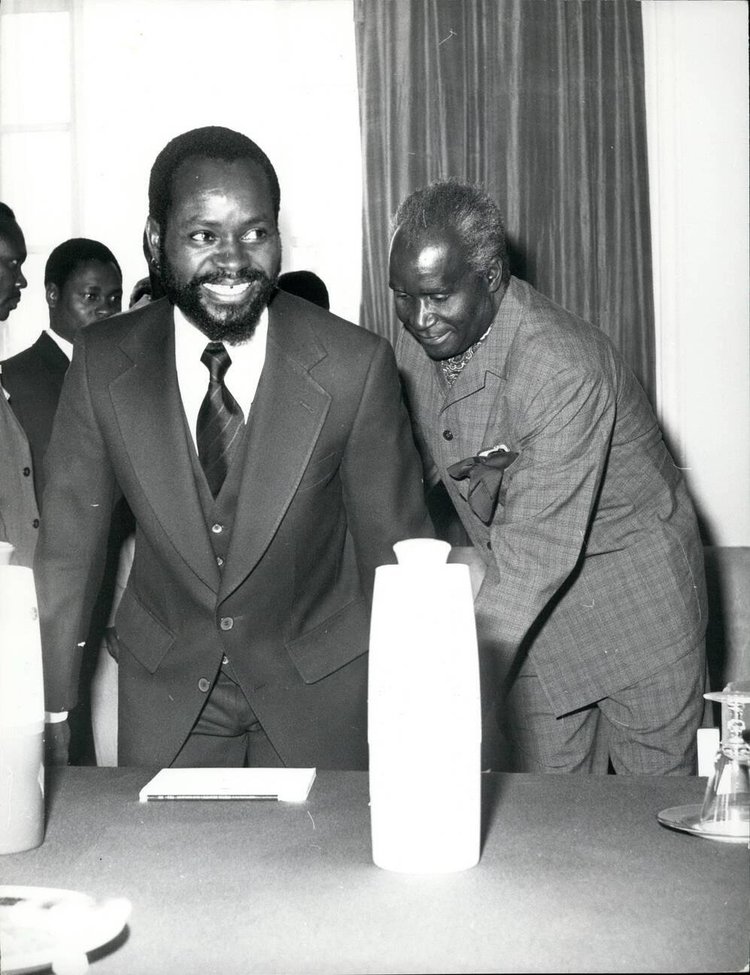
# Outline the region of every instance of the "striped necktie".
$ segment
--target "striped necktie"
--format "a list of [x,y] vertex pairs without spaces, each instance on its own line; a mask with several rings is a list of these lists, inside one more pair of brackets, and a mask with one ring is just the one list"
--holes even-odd
[[205,472],[212,495],[217,496],[225,479],[234,451],[240,442],[244,419],[242,410],[224,383],[224,377],[232,359],[223,344],[211,342],[207,345],[201,358],[202,363],[208,368],[210,376],[208,389],[197,418],[196,436],[199,458]]

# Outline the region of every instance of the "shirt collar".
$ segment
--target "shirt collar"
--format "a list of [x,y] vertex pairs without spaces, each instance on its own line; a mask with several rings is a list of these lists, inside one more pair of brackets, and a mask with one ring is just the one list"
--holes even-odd
[[[173,306],[175,329],[175,344],[178,356],[178,360],[184,358],[199,361],[206,346],[211,340],[196,326],[187,318],[177,306]],[[262,311],[252,337],[248,341],[238,344],[223,343],[227,349],[234,364],[246,363],[257,358],[259,349],[265,349],[268,324],[268,307]]]
[[73,351],[73,343],[67,340],[50,328],[48,332],[49,337],[54,341],[65,355],[69,361],[72,359]]
[[490,333],[494,323],[494,319],[488,328],[476,342],[462,353],[444,360],[440,361],[443,374],[448,384],[452,386],[465,366],[471,359]]

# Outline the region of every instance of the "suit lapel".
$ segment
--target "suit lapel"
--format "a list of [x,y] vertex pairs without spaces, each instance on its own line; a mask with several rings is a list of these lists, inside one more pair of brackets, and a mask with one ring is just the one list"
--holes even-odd
[[60,381],[61,383],[69,365],[69,359],[54,339],[46,332],[42,332],[35,343],[36,349],[40,358],[45,364],[51,373],[56,374],[61,377]]
[[465,367],[456,383],[447,392],[443,405],[444,409],[465,398],[473,395],[489,386],[491,394],[504,384],[506,360],[516,331],[521,319],[521,307],[517,298],[515,282],[512,278],[496,314],[491,331],[474,356]]
[[[507,412],[504,395],[506,383],[506,366],[515,335],[523,317],[523,306],[519,300],[517,283],[512,278],[494,320],[492,329],[480,348],[467,364],[454,385],[445,395],[438,409],[446,425],[451,426],[451,419],[457,419],[459,428],[463,430],[465,439],[460,446],[461,457],[475,455],[481,450],[491,448],[512,439],[511,420]],[[468,490],[468,482],[461,482],[458,489],[465,498]]]
[[327,355],[309,324],[302,318],[297,303],[291,306],[280,292],[269,306],[269,326],[265,365],[250,415],[243,473],[229,553],[220,591],[220,598],[225,598],[246,579],[271,541],[291,501],[310,459],[330,406],[331,396],[311,377],[309,369]]
[[123,341],[121,347],[133,364],[110,384],[110,393],[124,443],[134,469],[135,476],[156,516],[178,552],[199,578],[214,591],[218,590],[219,574],[208,535],[192,468],[189,451],[193,448],[188,439],[175,367],[174,326],[171,308],[165,301],[144,310],[134,328]]

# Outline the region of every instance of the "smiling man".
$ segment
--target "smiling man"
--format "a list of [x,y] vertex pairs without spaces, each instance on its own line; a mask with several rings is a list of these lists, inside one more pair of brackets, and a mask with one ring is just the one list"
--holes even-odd
[[[510,275],[503,220],[495,203],[478,187],[444,180],[417,191],[404,201],[395,216],[390,255],[390,281],[396,312],[404,327],[396,349],[430,486],[443,482],[486,573],[475,603],[482,655],[487,745],[491,746],[495,709],[511,748],[511,768],[518,771],[606,772],[609,760],[620,773],[694,774],[697,730],[702,719],[705,655],[706,598],[701,540],[683,476],[668,453],[653,412],[640,385],[606,336]],[[486,762],[503,768],[503,757],[487,749]]]
[[50,448],[51,474],[36,564],[48,708],[60,718],[49,727],[61,761],[65,756],[65,712],[75,704],[81,635],[101,568],[102,541],[113,503],[124,495],[137,521],[133,567],[115,619],[119,664],[119,763],[149,766],[287,765],[350,768],[366,767],[366,690],[369,607],[376,565],[392,561],[395,541],[433,532],[423,502],[421,468],[401,396],[393,352],[385,340],[275,288],[282,258],[277,219],[281,197],[275,170],[264,152],[243,134],[211,126],[173,138],[157,157],[150,176],[147,235],[167,297],[79,334]]

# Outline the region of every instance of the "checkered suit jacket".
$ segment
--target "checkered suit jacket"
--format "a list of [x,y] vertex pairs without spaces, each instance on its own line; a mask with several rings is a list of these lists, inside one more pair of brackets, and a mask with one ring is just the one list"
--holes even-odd
[[[498,683],[521,652],[530,654],[555,714],[562,715],[630,685],[671,662],[700,642],[707,618],[702,548],[693,508],[682,475],[673,462],[643,390],[607,337],[597,328],[573,316],[518,279],[512,278],[489,335],[451,388],[445,383],[440,365],[431,361],[405,330],[397,342],[397,355],[429,484],[441,478],[474,545],[488,566],[476,607],[480,646],[492,658]],[[473,513],[467,501],[468,480],[456,481],[446,471],[450,465],[501,443],[519,455],[505,471],[494,516],[487,526]]]

